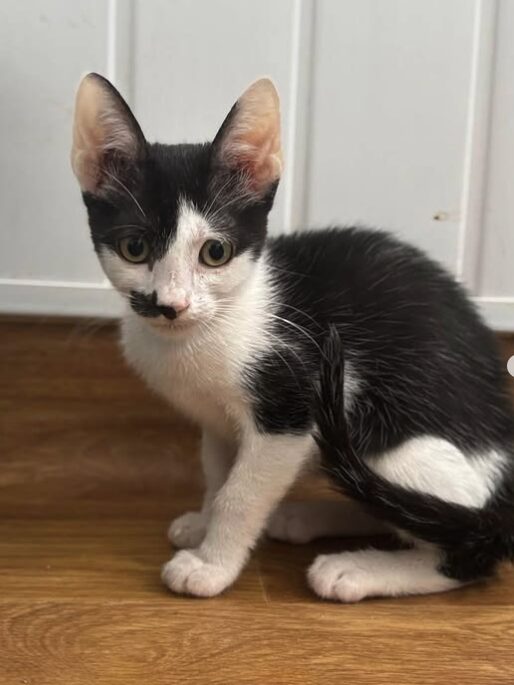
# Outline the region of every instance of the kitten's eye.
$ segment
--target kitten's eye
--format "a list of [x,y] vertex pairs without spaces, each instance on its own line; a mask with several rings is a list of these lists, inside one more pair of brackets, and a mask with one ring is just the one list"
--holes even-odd
[[212,267],[217,267],[223,265],[229,261],[233,254],[233,248],[231,242],[212,239],[205,242],[200,251],[200,260],[206,265]]
[[118,250],[121,256],[127,261],[134,263],[141,263],[147,260],[150,250],[149,244],[144,238],[138,237],[127,237],[120,240],[118,244]]

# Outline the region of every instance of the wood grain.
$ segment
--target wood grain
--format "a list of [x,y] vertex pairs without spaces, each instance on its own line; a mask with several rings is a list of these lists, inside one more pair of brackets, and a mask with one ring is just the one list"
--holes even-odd
[[[201,685],[323,683],[382,684],[489,683],[511,685],[514,679],[514,571],[505,565],[496,581],[441,595],[390,600],[374,600],[348,607],[317,600],[306,587],[304,571],[317,552],[358,546],[359,541],[324,541],[299,548],[263,541],[233,590],[213,600],[195,600],[172,596],[159,584],[159,566],[171,555],[164,532],[170,519],[200,501],[197,454],[198,435],[154,396],[125,367],[117,348],[115,327],[81,322],[20,320],[0,322],[0,591],[0,685],[183,684]],[[296,491],[304,496],[325,485],[302,483]],[[514,340],[503,340],[504,357],[514,354]]]

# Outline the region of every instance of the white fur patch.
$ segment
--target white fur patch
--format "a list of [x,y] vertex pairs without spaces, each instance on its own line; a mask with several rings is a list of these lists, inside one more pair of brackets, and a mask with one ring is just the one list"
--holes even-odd
[[377,474],[394,483],[420,492],[436,496],[446,501],[472,507],[482,507],[494,490],[495,484],[501,476],[504,462],[504,456],[494,451],[475,457],[466,456],[454,445],[443,439],[430,436],[412,438],[399,447],[380,456],[369,460],[368,464]]
[[219,234],[213,230],[203,215],[183,199],[179,206],[176,232],[171,241],[168,250],[162,259],[156,262],[152,269],[151,288],[157,292],[158,303],[172,307],[178,301],[186,300],[190,305],[189,317],[195,319],[206,313],[206,307],[214,304],[213,300],[219,293],[221,282],[223,291],[230,292],[239,284],[246,272],[246,260],[244,255],[217,269],[207,267],[200,262],[199,255],[202,247],[208,239],[220,238]]
[[433,593],[451,590],[459,587],[460,583],[443,575],[437,570],[440,562],[440,554],[435,548],[425,547],[391,552],[387,551],[370,550],[318,556],[308,572],[308,580],[314,592],[323,598],[346,602],[356,602],[371,596],[395,596]]
[[164,305],[185,294],[191,305],[177,323],[187,327],[183,336],[175,322],[161,326],[159,321],[147,321],[129,312],[122,323],[123,345],[127,359],[143,376],[150,385],[187,416],[218,433],[233,434],[249,412],[248,401],[242,383],[242,369],[270,348],[270,338],[267,332],[274,307],[274,295],[265,260],[255,263],[247,253],[237,256],[224,266],[216,269],[199,264],[198,255],[205,240],[217,236],[202,216],[189,205],[183,203],[179,216],[177,234],[164,258],[154,266],[153,271],[141,274],[139,287],[134,286],[132,273],[125,269],[123,277],[116,274],[119,283],[147,292],[157,291],[158,301]]
[[314,448],[312,436],[264,435],[257,432],[250,422],[243,431],[239,452],[234,465],[225,483],[219,491],[213,502],[204,540],[197,549],[179,552],[163,569],[163,580],[173,591],[201,596],[212,596],[220,593],[234,581],[247,559],[270,514],[295,480],[300,470],[308,460]]
[[116,253],[105,246],[101,246],[98,252],[99,260],[103,270],[115,288],[123,295],[128,296],[132,290],[137,290],[145,292],[151,292],[150,288],[150,273],[146,264],[131,263],[123,259]]

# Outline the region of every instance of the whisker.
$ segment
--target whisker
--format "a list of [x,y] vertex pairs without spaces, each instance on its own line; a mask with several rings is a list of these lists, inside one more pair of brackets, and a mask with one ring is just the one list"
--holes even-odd
[[323,330],[323,329],[320,323],[315,320],[311,315],[306,312],[286,303],[282,302],[278,304],[279,309],[281,307],[286,307],[309,319],[320,331]]
[[209,221],[214,222],[220,214],[222,212],[235,204],[242,204],[245,200],[253,198],[251,192],[240,192],[232,197],[226,202],[218,207],[212,214],[209,214]]
[[121,180],[107,170],[103,168],[103,172],[108,175],[111,179],[120,185],[134,202],[143,216],[146,219],[146,215],[142,208],[140,204],[133,194]]
[[301,326],[285,318],[272,313],[268,312],[268,316],[281,321],[289,325],[297,330],[308,338],[315,346],[319,350],[320,354],[322,351],[319,345],[315,339]]
[[268,261],[265,266],[270,269],[281,273],[285,273],[291,275],[298,276],[302,278],[307,278],[311,275],[308,274],[292,271],[277,266],[269,263]]
[[[305,359],[303,359],[293,345],[288,342],[269,330],[266,330],[266,335],[272,338],[280,347],[294,355],[303,368],[305,368]],[[238,314],[237,308],[225,305],[218,306],[217,312],[222,316],[217,317],[232,327],[236,321],[234,318],[228,318],[228,315]],[[276,348],[271,351],[279,355],[290,370],[294,376],[294,373],[287,361]]]
[[[282,353],[276,348],[275,348],[270,351],[279,357],[287,368],[292,376],[300,387],[298,376]],[[291,347],[284,343],[280,338],[269,331],[267,331],[267,335],[269,335],[276,340],[288,350],[296,354],[298,354]],[[228,328],[231,328],[235,322],[222,314],[217,320],[229,325]],[[256,345],[254,350],[257,352],[266,354],[266,350]],[[298,357],[299,361],[303,364],[304,362]]]
[[210,211],[214,205],[215,202],[224,190],[228,188],[228,187],[231,183],[233,179],[229,176],[229,177],[221,186],[216,193],[214,197],[211,201],[208,206],[204,211],[204,215],[207,217],[208,216]]

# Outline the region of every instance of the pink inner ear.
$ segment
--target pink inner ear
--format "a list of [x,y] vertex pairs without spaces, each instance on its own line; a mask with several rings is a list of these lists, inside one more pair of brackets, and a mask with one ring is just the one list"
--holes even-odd
[[231,168],[246,172],[248,185],[251,191],[260,193],[266,190],[280,178],[282,164],[280,134],[280,121],[279,100],[274,85],[267,79],[261,79],[250,86],[240,98],[237,103],[233,119],[230,123],[222,144],[221,155],[226,165]]
[[280,132],[268,121],[263,125],[252,127],[227,142],[226,154],[227,161],[232,168],[248,172],[249,182],[252,188],[257,191],[262,190],[276,181],[280,178],[282,164],[280,146]]
[[71,155],[72,167],[83,191],[94,192],[98,190],[105,179],[106,170],[104,166],[106,152],[113,151],[126,158],[134,158],[137,152],[138,138],[129,116],[119,101],[119,97],[112,93],[107,86],[94,75],[84,77],[77,92],[74,121],[72,154]]
[[276,139],[273,135],[258,148],[258,153],[251,164],[252,165],[251,174],[253,180],[256,185],[260,187],[270,185],[279,179],[281,171],[281,157],[273,152],[277,148]]

